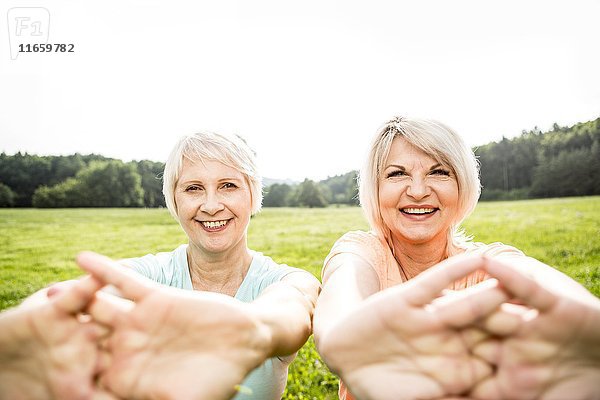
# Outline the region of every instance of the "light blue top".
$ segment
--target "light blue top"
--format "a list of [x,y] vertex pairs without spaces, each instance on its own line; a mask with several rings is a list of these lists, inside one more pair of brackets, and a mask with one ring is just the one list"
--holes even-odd
[[[148,278],[162,284],[169,286],[187,290],[193,290],[186,254],[187,244],[179,246],[175,251],[155,254],[149,254],[142,257],[121,260],[122,263],[132,267],[135,271]],[[287,380],[288,365],[294,357],[288,357],[282,358],[276,357],[268,359],[260,366],[250,373],[243,383],[244,387],[251,390],[242,389],[233,399],[238,400],[246,400],[253,399],[258,400],[281,399]],[[247,273],[235,296],[238,300],[249,303],[256,299],[266,287],[280,280],[289,273],[302,271],[285,265],[275,263],[272,259],[258,252],[251,251],[253,258]]]

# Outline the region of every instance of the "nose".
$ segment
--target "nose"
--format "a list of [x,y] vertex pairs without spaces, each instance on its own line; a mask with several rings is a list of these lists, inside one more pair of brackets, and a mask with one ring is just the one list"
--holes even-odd
[[407,195],[413,198],[418,200],[422,199],[426,197],[430,194],[430,188],[425,179],[418,177],[413,177],[408,185],[407,190]]
[[218,212],[223,210],[224,206],[219,196],[216,192],[207,191],[206,196],[204,200],[200,206],[200,210],[210,215],[214,215]]

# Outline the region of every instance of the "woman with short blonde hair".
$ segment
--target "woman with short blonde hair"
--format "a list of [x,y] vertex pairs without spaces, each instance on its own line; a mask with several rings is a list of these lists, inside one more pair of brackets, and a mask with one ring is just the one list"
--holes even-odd
[[252,215],[258,213],[262,206],[262,178],[258,171],[256,163],[256,154],[248,145],[244,139],[237,135],[209,132],[209,131],[181,136],[173,148],[165,165],[163,176],[163,194],[165,198],[167,207],[175,219],[178,219],[175,201],[175,187],[180,175],[184,159],[218,161],[244,174],[248,184],[252,201],[251,205]]

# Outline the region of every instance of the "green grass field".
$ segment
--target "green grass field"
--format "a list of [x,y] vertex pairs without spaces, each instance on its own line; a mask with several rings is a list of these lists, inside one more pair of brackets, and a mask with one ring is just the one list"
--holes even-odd
[[[79,271],[73,261],[77,251],[93,250],[115,258],[132,257],[162,251],[169,251],[185,241],[185,235],[165,209],[0,209],[0,309],[11,307],[36,290],[50,283],[79,276]],[[600,197],[573,198],[480,203],[474,214],[464,224],[466,231],[478,241],[487,242],[499,241],[518,247],[527,254],[556,267],[574,278],[596,295],[600,297]],[[336,239],[349,230],[368,228],[360,208],[343,207],[320,209],[265,209],[251,221],[249,236],[249,247],[263,252],[279,262],[303,268],[319,277],[322,262]],[[323,366],[311,340],[305,345],[292,365],[284,399],[336,399],[337,379]]]

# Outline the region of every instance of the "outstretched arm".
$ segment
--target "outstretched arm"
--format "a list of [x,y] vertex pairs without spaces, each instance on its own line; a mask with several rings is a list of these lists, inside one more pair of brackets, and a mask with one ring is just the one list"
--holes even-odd
[[0,314],[0,399],[113,399],[111,395],[103,392],[95,387],[94,379],[100,365],[100,359],[96,342],[106,333],[106,329],[92,322],[82,322],[81,313],[92,299],[95,293],[102,285],[96,280],[88,277],[77,282],[53,298],[26,302],[20,306]]
[[271,339],[269,357],[290,355],[300,349],[312,332],[312,320],[315,306],[320,289],[319,281],[308,272],[299,271],[288,274],[279,282],[271,285],[263,291],[259,297],[250,304],[249,310],[268,330]]
[[[101,382],[122,397],[136,399],[159,398],[230,399],[236,392],[236,387],[242,383],[247,374],[269,357],[279,354],[290,354],[300,347],[310,331],[310,316],[317,288],[300,274],[267,291],[254,303],[246,304],[228,296],[214,293],[183,291],[162,286],[143,278],[105,257],[92,253],[81,253],[77,259],[80,266],[104,283],[114,285],[128,301],[100,292],[89,311],[94,318],[112,327],[115,331],[108,343],[108,348],[112,355],[112,365],[102,377]],[[287,327],[274,319],[283,318]]]
[[[315,323],[315,332],[319,351],[330,368],[340,376],[354,395],[362,399],[435,399],[465,394],[478,382],[493,372],[489,365],[471,354],[470,348],[486,337],[474,326],[477,321],[496,310],[499,305],[509,299],[497,285],[494,279],[450,296],[439,297],[443,290],[453,282],[483,267],[486,260],[481,257],[454,257],[424,272],[417,277],[405,283],[377,293],[357,302],[339,317],[320,313],[321,306],[330,311],[329,301],[336,302],[335,293],[329,293],[328,281],[324,284],[322,297],[318,301]],[[344,268],[338,268],[328,279],[333,280],[338,273],[344,273]],[[339,280],[351,283],[353,278],[339,275]],[[362,294],[359,289],[352,295],[358,299]],[[324,318],[333,318],[333,322]]]

